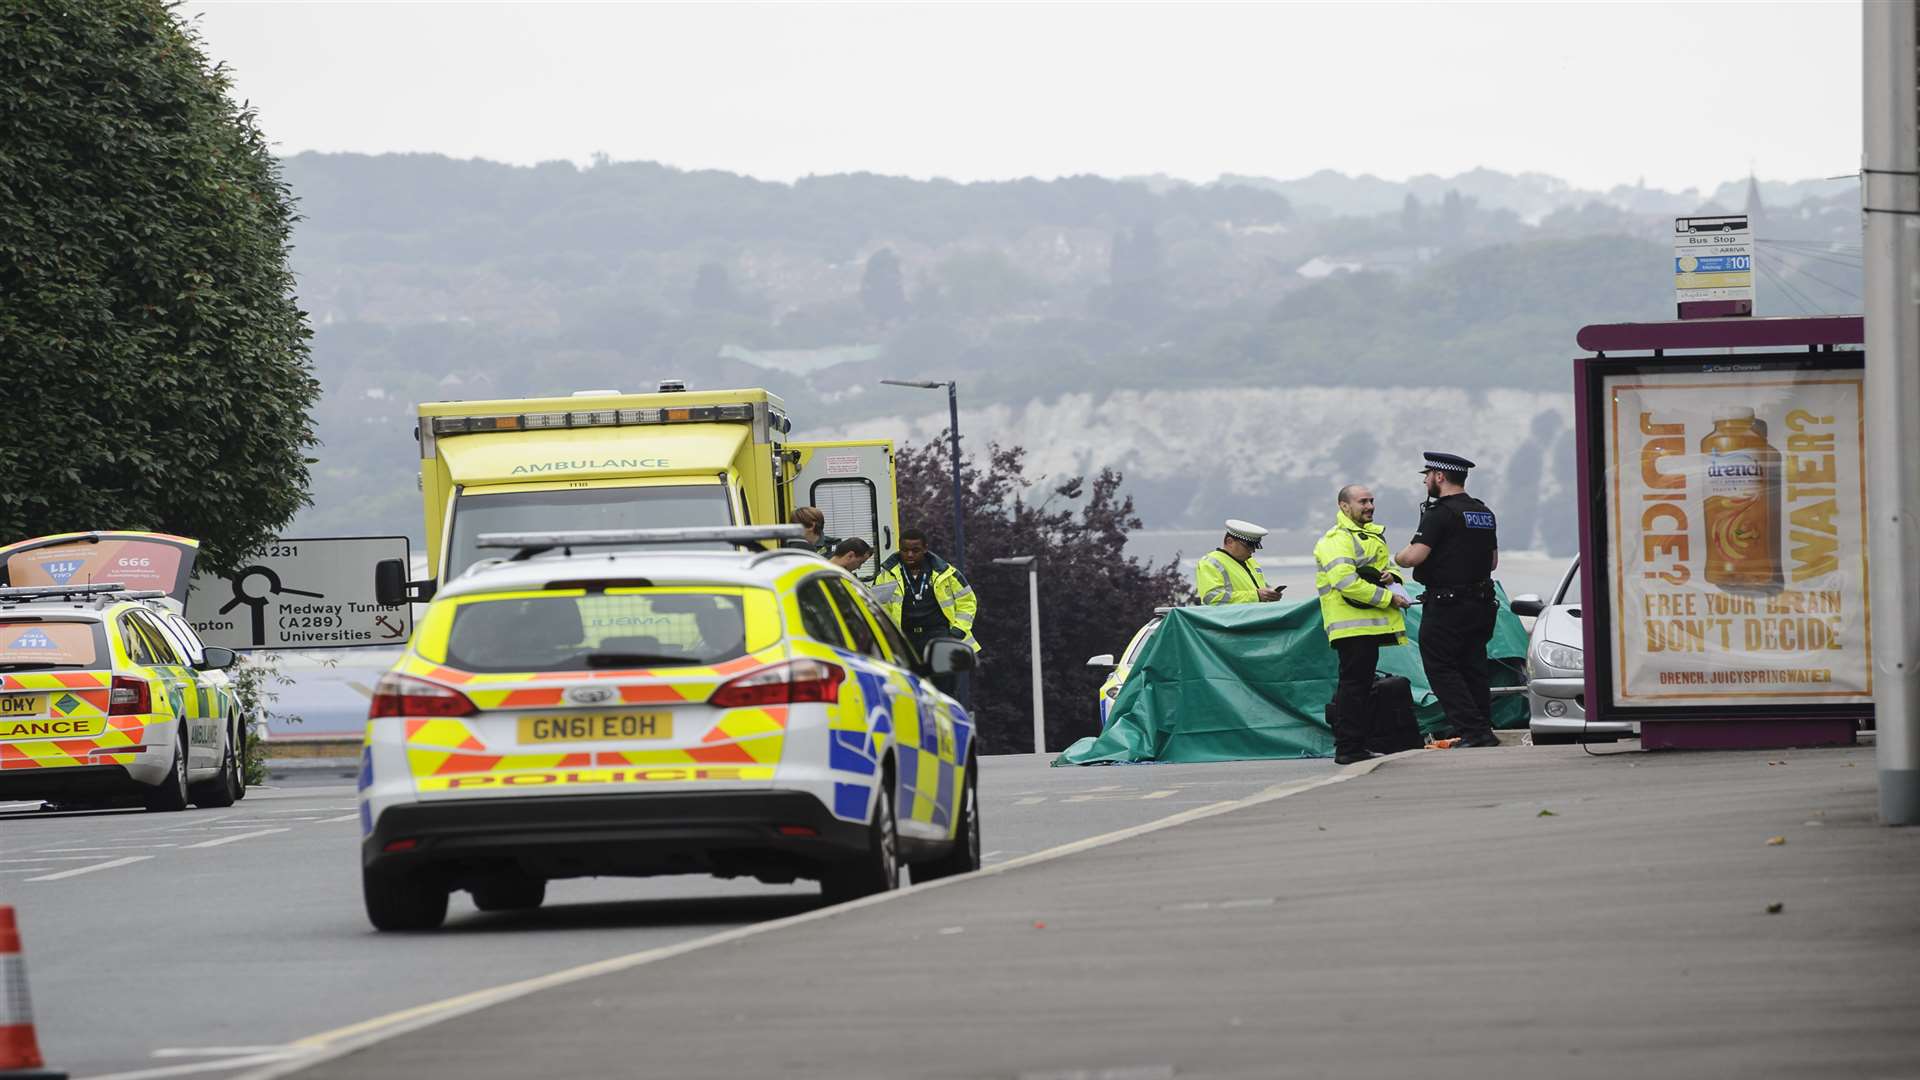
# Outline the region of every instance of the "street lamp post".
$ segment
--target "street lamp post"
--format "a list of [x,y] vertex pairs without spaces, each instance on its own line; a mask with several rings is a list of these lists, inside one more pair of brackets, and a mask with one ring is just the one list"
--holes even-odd
[[1031,686],[1032,699],[1034,752],[1044,754],[1046,750],[1040,635],[1040,615],[1037,572],[1038,566],[1036,557],[1031,555],[994,558],[995,565],[1023,566],[1028,570],[1030,609]]
[[953,533],[953,548],[948,554],[950,561],[964,573],[965,569],[965,533],[962,500],[960,449],[957,404],[957,385],[956,381],[881,379],[882,384],[924,389],[946,388],[949,403],[952,471]]

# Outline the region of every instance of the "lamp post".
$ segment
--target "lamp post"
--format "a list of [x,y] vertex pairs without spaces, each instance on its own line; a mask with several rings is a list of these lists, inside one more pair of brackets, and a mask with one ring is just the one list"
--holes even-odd
[[1028,571],[1030,606],[1030,638],[1034,752],[1044,754],[1046,750],[1040,638],[1038,579],[1037,574],[1038,566],[1036,557],[1031,555],[994,558],[994,565],[1024,566]]
[[953,548],[948,554],[950,561],[964,573],[965,569],[965,534],[962,504],[961,472],[957,404],[957,385],[956,381],[881,379],[883,384],[922,389],[946,389],[949,403],[952,471],[953,533]]

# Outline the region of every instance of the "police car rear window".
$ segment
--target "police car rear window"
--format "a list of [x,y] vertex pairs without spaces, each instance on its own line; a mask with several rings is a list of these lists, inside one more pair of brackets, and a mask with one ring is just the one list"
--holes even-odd
[[743,596],[733,593],[678,589],[636,589],[583,595],[486,599],[465,603],[456,610],[447,643],[447,664],[463,671],[502,673],[712,665],[745,654],[745,617]]
[[12,672],[72,668],[108,667],[105,639],[101,624],[94,622],[8,620],[0,622],[0,671]]

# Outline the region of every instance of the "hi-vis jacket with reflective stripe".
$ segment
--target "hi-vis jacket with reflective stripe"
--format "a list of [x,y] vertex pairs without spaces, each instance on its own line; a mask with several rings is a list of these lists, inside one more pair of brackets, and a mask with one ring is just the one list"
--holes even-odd
[[1196,591],[1202,605],[1220,604],[1253,603],[1259,601],[1258,589],[1268,587],[1257,561],[1249,557],[1244,565],[1222,550],[1216,549],[1199,558],[1196,568]]
[[1361,577],[1358,570],[1369,567],[1385,574],[1393,565],[1379,524],[1356,525],[1343,511],[1338,513],[1335,525],[1317,542],[1314,551],[1317,566],[1316,581],[1324,628],[1330,641],[1366,635],[1394,635],[1396,644],[1405,644],[1405,624],[1401,611],[1393,606],[1390,591]]
[[[973,589],[959,570],[938,556],[929,552],[924,557],[932,573],[931,587],[942,612],[951,627],[968,646],[978,653],[982,648],[971,632],[978,608],[978,601]],[[888,559],[875,579],[873,593],[884,598],[883,604],[888,614],[904,632],[903,614],[906,590],[904,565],[897,554]]]

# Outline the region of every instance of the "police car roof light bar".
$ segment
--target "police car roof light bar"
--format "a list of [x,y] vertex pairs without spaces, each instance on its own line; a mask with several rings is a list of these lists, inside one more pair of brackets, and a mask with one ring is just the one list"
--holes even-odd
[[83,585],[55,585],[8,587],[0,588],[0,602],[55,598],[83,598],[144,599],[163,598],[169,596],[166,592],[158,590],[129,590],[124,583],[109,582]]
[[746,547],[763,542],[804,538],[804,532],[800,525],[762,525],[511,533],[483,533],[475,538],[479,548],[514,549],[513,561],[522,560],[556,548],[607,546],[654,546],[720,542]]

